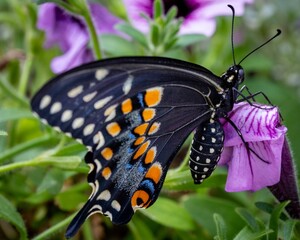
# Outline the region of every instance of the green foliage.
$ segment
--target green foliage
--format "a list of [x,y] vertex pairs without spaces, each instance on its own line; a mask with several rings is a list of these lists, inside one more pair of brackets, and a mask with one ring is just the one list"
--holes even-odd
[[[127,36],[105,35],[97,36],[85,1],[36,0],[36,1],[7,0],[0,3],[1,12],[0,61],[0,194],[0,236],[9,239],[63,239],[64,232],[73,215],[86,200],[91,191],[86,180],[88,169],[82,160],[86,150],[84,146],[44,125],[30,113],[29,100],[41,85],[53,76],[50,67],[51,60],[60,54],[58,48],[44,49],[44,34],[36,28],[38,4],[54,2],[76,15],[80,15],[87,22],[91,38],[91,45],[97,58],[134,55],[169,56],[201,64],[219,74],[232,64],[230,40],[231,17],[220,17],[215,35],[210,38],[200,35],[178,35],[182,20],[177,18],[177,10],[174,6],[166,14],[160,1],[154,1],[154,19],[146,18],[150,26],[149,33],[142,33],[126,21],[116,27]],[[152,207],[136,214],[128,225],[121,227],[114,226],[101,214],[86,222],[80,234],[75,239],[93,239],[95,232],[90,229],[101,218],[101,231],[107,239],[133,239],[137,240],[168,239],[196,240],[201,239],[229,239],[240,240],[260,239],[264,240],[279,239],[300,239],[300,221],[290,219],[284,209],[288,203],[274,204],[274,199],[263,191],[252,193],[225,193],[224,188],[227,174],[225,169],[218,168],[211,177],[199,186],[193,183],[187,164],[188,158],[181,157],[187,152],[191,140],[190,138],[174,161],[176,167],[168,172],[161,195]],[[299,117],[299,94],[295,85],[289,86],[290,81],[284,79],[291,75],[287,67],[292,64],[297,66],[298,61],[289,62],[297,53],[288,55],[282,50],[287,44],[299,44],[298,39],[290,28],[292,19],[289,12],[295,12],[297,1],[282,6],[279,0],[273,3],[273,8],[278,9],[270,18],[258,23],[261,30],[250,27],[246,16],[236,19],[236,30],[245,38],[242,43],[235,46],[237,61],[263,41],[269,33],[271,24],[275,28],[281,23],[289,27],[286,31],[292,35],[284,35],[277,45],[272,43],[263,50],[249,57],[243,64],[248,74],[247,85],[254,92],[263,90],[275,105],[279,105],[286,124],[289,129],[289,137],[294,147],[300,144]],[[257,3],[251,10],[253,14],[269,4],[265,3]],[[294,148],[296,159],[300,157],[300,148]],[[10,226],[11,231],[4,231],[6,224]],[[106,2],[109,6],[116,7],[115,3]],[[280,13],[280,8],[285,8],[285,13]],[[298,49],[289,45],[288,49]],[[283,61],[280,54],[284,55]]]

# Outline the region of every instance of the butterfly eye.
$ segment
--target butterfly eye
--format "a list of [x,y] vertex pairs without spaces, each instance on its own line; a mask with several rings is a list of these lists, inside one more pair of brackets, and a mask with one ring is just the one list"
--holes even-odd
[[242,68],[238,70],[238,82],[240,83],[244,81],[244,71]]

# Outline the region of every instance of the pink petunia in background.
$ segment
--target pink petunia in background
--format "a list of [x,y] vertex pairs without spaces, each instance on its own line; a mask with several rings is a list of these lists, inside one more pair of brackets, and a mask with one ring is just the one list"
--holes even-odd
[[[250,4],[255,0],[163,0],[163,5],[166,13],[172,6],[177,6],[178,12],[177,17],[183,18],[183,22],[180,29],[180,34],[203,34],[207,36],[211,36],[215,32],[216,26],[216,17],[221,16],[232,15],[232,13],[227,6],[229,4],[234,6],[237,17],[238,16],[243,14],[245,9],[245,4]],[[141,14],[141,13],[145,14],[151,18],[153,17],[153,6],[154,0],[123,0],[125,6],[127,11],[128,17],[131,22],[133,26],[144,32],[148,32],[149,26],[145,18]]]
[[[279,182],[280,178],[282,161],[282,151],[287,128],[281,124],[279,113],[277,108],[263,105],[253,106],[246,102],[243,103],[235,104],[233,110],[229,113],[229,117],[240,130],[244,139],[248,144],[249,148],[246,147],[241,138],[229,122],[223,121],[224,125],[223,124],[225,135],[224,149],[219,164],[228,166],[228,175],[225,189],[230,192],[250,190],[255,191],[275,184]],[[255,153],[255,154],[249,150],[250,147]]]
[[[83,18],[73,15],[53,3],[46,3],[39,6],[37,27],[41,30],[44,31],[46,36],[45,47],[49,48],[58,45],[63,53],[62,55],[54,58],[51,63],[51,68],[54,73],[60,73],[87,62],[94,60],[94,57],[92,51],[89,47],[90,36],[86,25]],[[114,25],[121,22],[121,20],[110,13],[106,8],[99,4],[95,3],[88,4],[89,5],[93,21],[98,34],[108,33],[115,34],[119,33],[114,29]]]

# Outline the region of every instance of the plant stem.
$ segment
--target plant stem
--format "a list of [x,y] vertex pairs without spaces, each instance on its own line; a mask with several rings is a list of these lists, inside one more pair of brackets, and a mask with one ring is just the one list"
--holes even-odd
[[293,158],[287,138],[285,138],[282,154],[282,159],[281,174],[280,181],[276,184],[272,186],[268,187],[272,194],[277,198],[279,202],[283,202],[288,200],[291,202],[287,205],[286,209],[290,216],[294,219],[300,219],[300,205],[297,180]]
[[25,97],[21,96],[17,91],[15,91],[14,87],[9,83],[3,79],[1,79],[0,82],[0,88],[9,96],[15,100],[23,106],[25,107],[29,107],[29,106],[28,102]]
[[34,147],[43,145],[47,143],[48,145],[49,141],[51,141],[57,139],[54,137],[49,135],[45,135],[45,136],[40,137],[20,144],[13,147],[3,152],[0,157],[0,163],[18,154],[27,150],[28,149],[34,148]]
[[37,236],[32,239],[35,240],[39,240],[48,239],[52,238],[55,233],[59,232],[69,224],[71,220],[75,217],[76,213],[68,217],[62,221],[51,227]]
[[20,78],[19,87],[18,92],[23,96],[25,96],[27,87],[30,74],[31,69],[33,62],[33,54],[29,52],[24,63],[23,69],[22,70],[22,74]]
[[96,31],[96,30],[91,17],[88,4],[86,0],[84,1],[85,5],[85,8],[82,14],[85,20],[88,27],[92,43],[93,47],[93,51],[96,58],[98,60],[102,58],[101,50],[100,45]]

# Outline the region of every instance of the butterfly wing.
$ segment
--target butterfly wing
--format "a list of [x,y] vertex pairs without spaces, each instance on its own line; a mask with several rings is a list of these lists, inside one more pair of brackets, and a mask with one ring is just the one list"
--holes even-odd
[[149,207],[157,198],[172,159],[188,135],[200,124],[210,118],[212,111],[210,107],[211,102],[220,103],[220,95],[217,91],[220,79],[207,70],[199,66],[172,59],[160,58],[135,58],[122,58],[100,61],[77,68],[55,78],[43,87],[32,100],[32,109],[43,121],[73,137],[88,147],[89,151],[85,159],[91,169],[87,180],[94,190],[87,202],[71,223],[67,231],[67,236],[73,236],[87,217],[96,212],[100,212],[110,217],[114,223],[119,224],[129,222],[136,209]]

